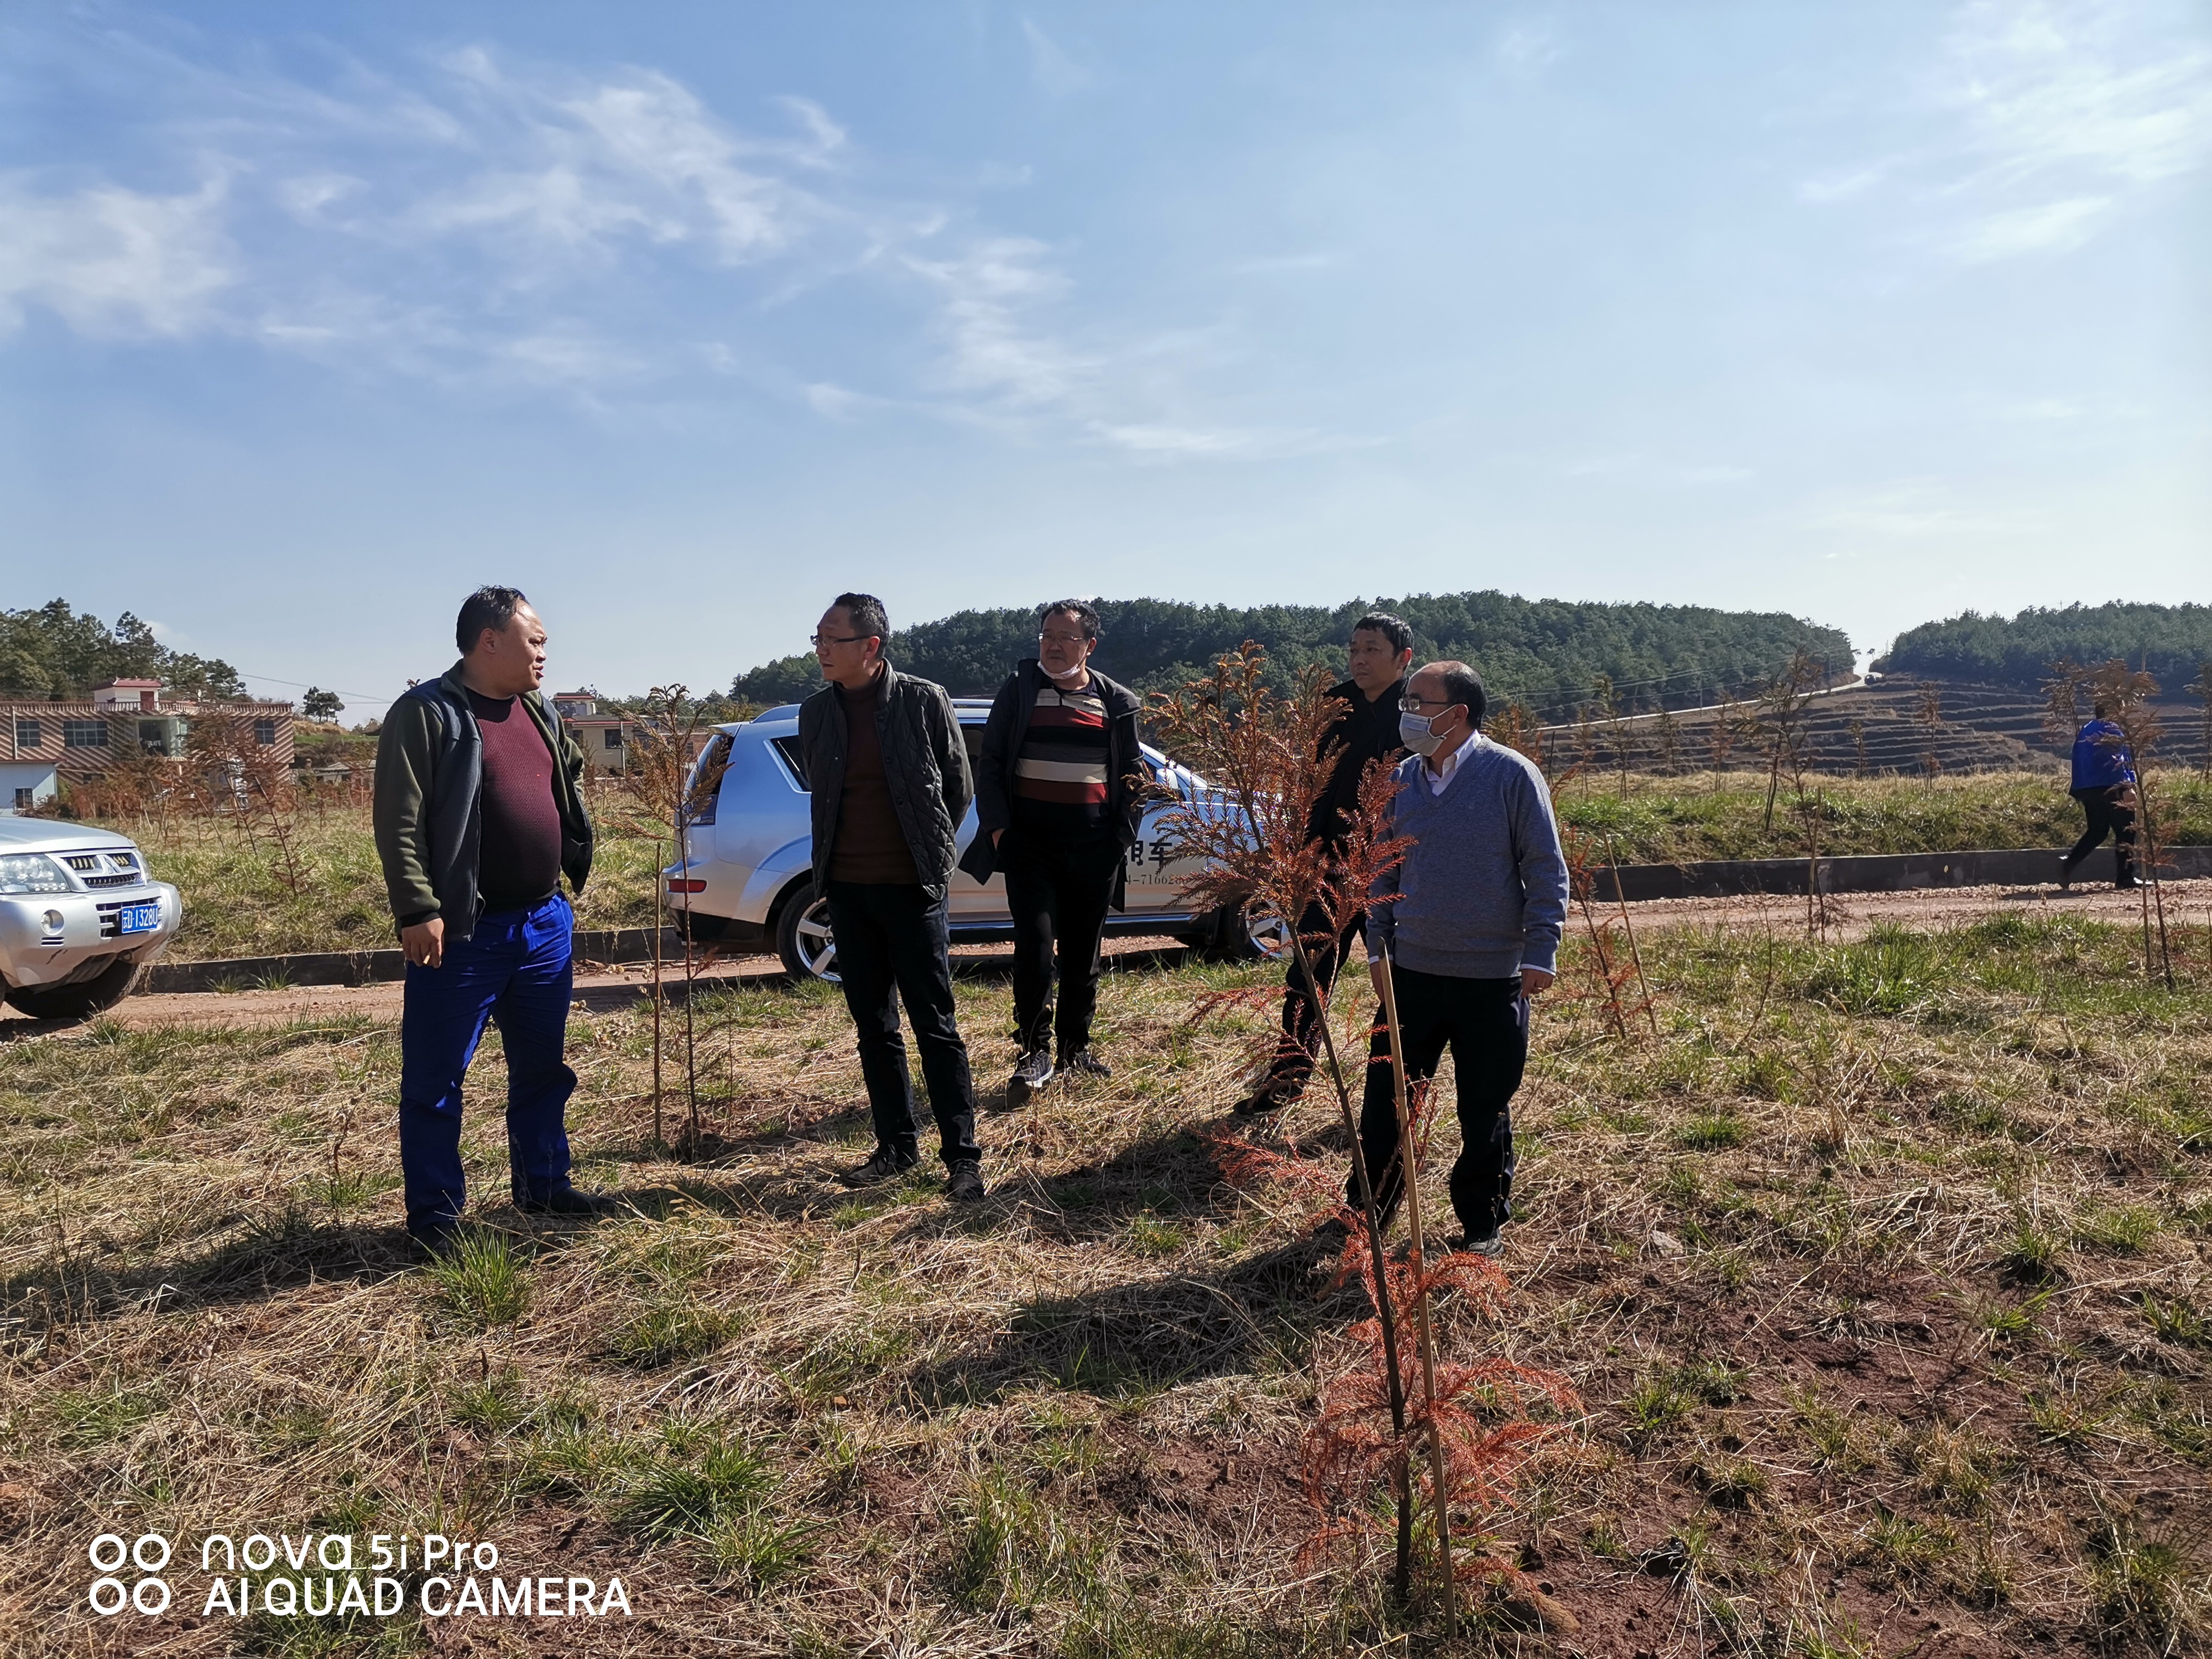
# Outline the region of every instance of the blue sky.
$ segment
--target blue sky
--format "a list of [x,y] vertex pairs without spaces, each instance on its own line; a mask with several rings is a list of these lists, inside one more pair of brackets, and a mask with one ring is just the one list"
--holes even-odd
[[349,692],[354,718],[447,659],[459,596],[483,580],[530,590],[554,634],[553,678],[617,690],[723,684],[737,668],[800,648],[826,597],[848,586],[882,593],[896,621],[1081,592],[1249,604],[1465,588],[1789,610],[1846,628],[1863,647],[1936,614],[2113,599],[2212,600],[2212,358],[2207,337],[2212,12],[2201,3],[1518,4],[225,4],[176,9],[88,3],[9,8],[0,32],[0,604],[134,608],[181,647],[225,656],[278,694],[311,680]]

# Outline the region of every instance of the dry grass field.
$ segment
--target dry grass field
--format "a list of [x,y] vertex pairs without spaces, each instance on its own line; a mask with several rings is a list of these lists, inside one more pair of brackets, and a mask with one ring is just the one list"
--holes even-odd
[[[186,922],[170,954],[179,960],[387,947],[394,942],[364,805],[303,808],[295,819],[304,876],[295,892],[282,879],[266,844],[230,821],[182,816],[118,818],[109,826],[138,838],[157,877],[178,884],[186,895]],[[2050,773],[1998,773],[1921,779],[1818,779],[1809,785],[1820,797],[1819,848],[1827,854],[2068,845],[2080,831],[2080,811]],[[1804,855],[1803,827],[1785,810],[1765,824],[1765,779],[1746,772],[1668,777],[1588,771],[1559,784],[1562,817],[1592,835],[1595,855],[1632,863]],[[667,860],[665,845],[646,839],[626,824],[620,796],[603,790],[593,805],[601,835],[593,877],[577,908],[581,928],[647,927],[653,921],[652,872]],[[2212,843],[2212,783],[2174,773],[2162,785],[2172,842]]]
[[[1577,962],[1538,1015],[1503,1315],[1444,1314],[1446,1353],[1499,1352],[1566,1372],[1583,1398],[1513,1505],[1457,1524],[1496,1537],[1580,1626],[1537,1630],[1525,1599],[1480,1593],[1477,1630],[1447,1650],[1430,1601],[1405,1615],[1384,1606],[1372,1554],[1305,1549],[1316,1523],[1297,1480],[1301,1437],[1364,1304],[1329,1280],[1304,1216],[1279,1193],[1228,1188],[1210,1145],[1271,1016],[1259,998],[1196,1012],[1208,994],[1267,983],[1260,969],[1152,964],[1109,976],[1103,1041],[1119,1075],[984,1121],[991,1200],[955,1213],[929,1173],[859,1196],[827,1178],[868,1140],[848,1024],[829,988],[717,990],[697,1003],[703,1143],[687,1158],[653,1142],[647,1018],[635,1010],[577,1016],[579,1178],[625,1196],[629,1213],[591,1226],[529,1222],[505,1204],[496,1042],[479,1062],[467,1154],[480,1202],[470,1249],[433,1270],[410,1266],[397,1228],[396,1030],[364,1020],[254,1029],[91,1029],[15,1041],[0,1087],[0,1653],[1206,1656],[1378,1654],[1928,1656],[2201,1651],[2212,1616],[2212,939],[2190,928],[2179,988],[2145,985],[2128,928],[2010,916],[1944,933],[1881,929],[1850,945],[1680,928],[1645,939],[1659,1035],[1609,1037]],[[191,1540],[307,1531],[493,1540],[505,1573],[621,1577],[629,1618],[198,1617],[209,1587]],[[184,1540],[167,1616],[88,1612],[87,1546],[101,1531]],[[1002,975],[963,977],[963,1020],[987,1081],[1012,1060]],[[1334,1159],[1343,1143],[1316,1098],[1273,1132]]]
[[[91,820],[137,839],[155,877],[178,885],[185,897],[185,924],[168,952],[172,960],[221,959],[294,952],[392,948],[396,940],[365,801],[318,802],[308,794],[287,820],[298,852],[301,874],[296,888],[285,880],[264,824],[178,812]],[[593,793],[592,812],[599,832],[592,879],[576,902],[577,926],[584,930],[650,926],[653,921],[654,871],[670,860],[666,844],[633,832],[617,793],[604,787]]]

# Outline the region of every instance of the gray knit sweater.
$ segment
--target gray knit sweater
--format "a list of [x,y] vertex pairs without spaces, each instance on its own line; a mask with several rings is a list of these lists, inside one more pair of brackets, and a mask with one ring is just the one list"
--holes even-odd
[[1539,769],[1516,751],[1479,736],[1439,797],[1432,792],[1422,758],[1409,756],[1398,768],[1399,791],[1393,804],[1394,834],[1415,838],[1402,866],[1377,885],[1378,895],[1396,891],[1403,896],[1372,907],[1367,928],[1371,956],[1387,941],[1395,963],[1416,971],[1460,978],[1510,978],[1523,966],[1554,972],[1568,899],[1568,874],[1547,788]]

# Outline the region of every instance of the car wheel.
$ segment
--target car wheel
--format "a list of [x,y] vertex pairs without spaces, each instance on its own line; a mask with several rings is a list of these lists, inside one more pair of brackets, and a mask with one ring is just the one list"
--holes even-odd
[[1231,937],[1242,944],[1236,954],[1243,957],[1282,962],[1295,954],[1291,927],[1272,914],[1247,910],[1232,923]]
[[1212,960],[1227,962],[1259,960],[1284,961],[1291,953],[1290,930],[1279,921],[1261,911],[1243,910],[1232,913],[1224,910],[1214,914],[1212,926],[1202,938],[1201,952]]
[[836,969],[836,945],[826,898],[815,896],[810,890],[800,893],[785,902],[779,915],[776,933],[777,951],[787,973],[794,979],[817,979],[834,983],[841,981]]
[[83,1019],[104,1012],[119,1003],[136,988],[142,971],[137,963],[119,957],[111,966],[93,979],[60,986],[11,988],[6,994],[6,1002],[25,1014],[41,1019]]

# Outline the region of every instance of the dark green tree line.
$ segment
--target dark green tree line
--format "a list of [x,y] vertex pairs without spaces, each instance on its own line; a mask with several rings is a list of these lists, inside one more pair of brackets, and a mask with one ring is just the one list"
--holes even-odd
[[2179,688],[2212,657],[2212,606],[2191,604],[2172,605],[2114,602],[2095,606],[2072,605],[2061,609],[2026,609],[2010,618],[1968,611],[1947,620],[1928,623],[1903,633],[1875,666],[1877,670],[2040,690],[2056,662],[2100,663],[2117,659],[2150,673],[2168,688]]
[[63,599],[35,609],[0,611],[0,695],[64,699],[82,697],[94,686],[115,678],[155,678],[180,696],[222,699],[241,699],[247,694],[236,671],[222,660],[173,651],[161,644],[146,624],[126,611],[111,629],[90,612],[78,613]]
[[[1700,706],[1767,684],[1803,648],[1837,678],[1850,672],[1850,641],[1842,631],[1779,613],[1749,613],[1692,606],[1535,600],[1486,591],[1346,602],[1334,607],[1199,605],[1149,599],[1095,601],[1103,622],[1097,665],[1142,691],[1173,691],[1208,672],[1215,658],[1251,640],[1267,649],[1270,674],[1287,686],[1314,662],[1341,669],[1350,626],[1367,610],[1392,611],[1413,628],[1418,659],[1463,658],[1481,671],[1497,702],[1523,702],[1545,720],[1566,720],[1592,697],[1600,676],[1609,679],[1620,712]],[[895,630],[888,651],[901,668],[941,682],[957,696],[989,696],[1018,658],[1035,654],[1037,620],[1034,609],[969,611]],[[799,699],[822,683],[811,653],[782,658],[737,675],[731,695],[765,705]]]

